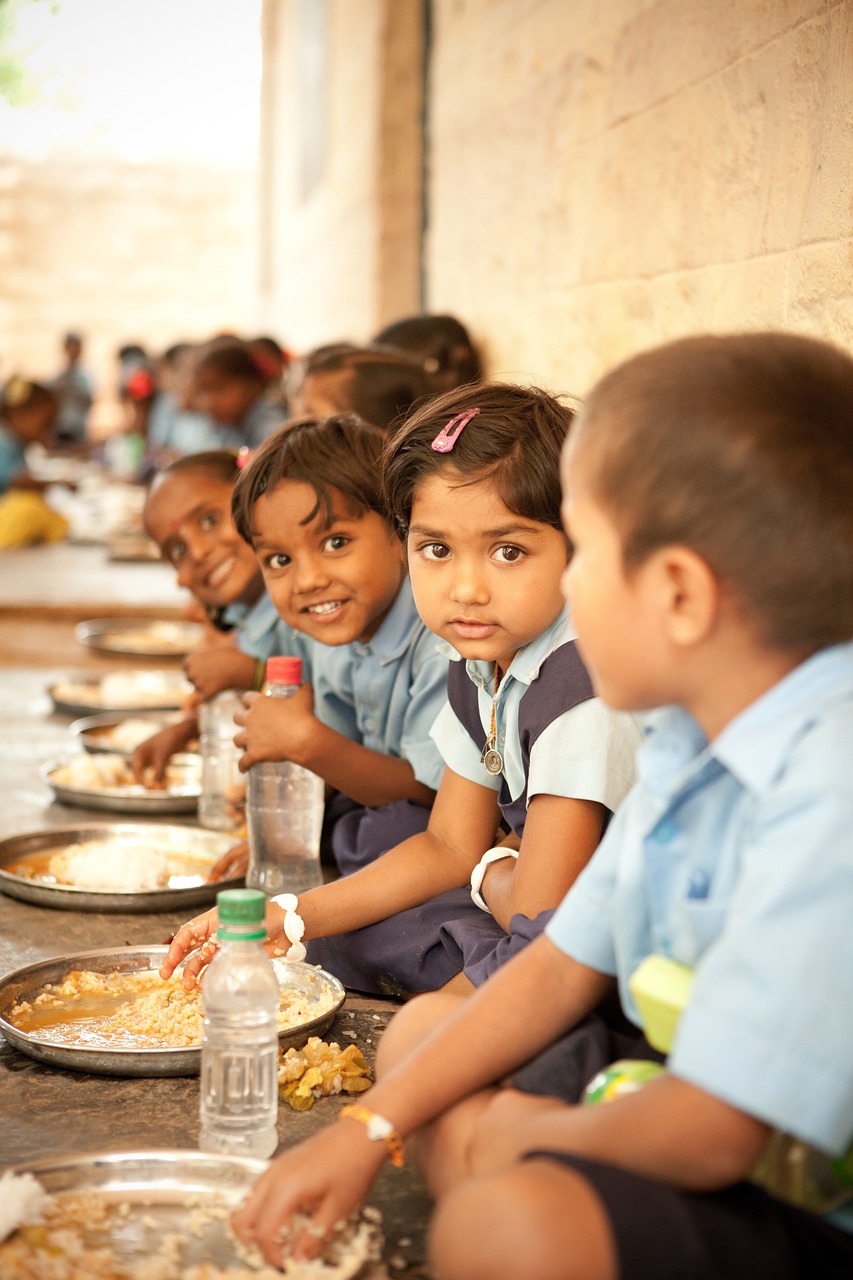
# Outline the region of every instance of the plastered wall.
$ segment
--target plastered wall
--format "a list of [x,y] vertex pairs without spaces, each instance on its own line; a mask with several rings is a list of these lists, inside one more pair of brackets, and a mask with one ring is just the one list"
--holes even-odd
[[122,342],[141,342],[157,353],[178,339],[202,339],[219,330],[254,328],[256,273],[256,204],[254,171],[100,161],[25,160],[0,154],[0,379],[17,370],[35,378],[58,373],[61,362],[60,337],[66,329],[79,329],[86,337],[85,363],[96,373],[105,427],[115,412],[116,350]]
[[[853,0],[431,0],[427,104],[425,234],[422,243],[413,219],[420,190],[415,148],[421,125],[418,89],[421,0],[326,0],[330,47],[327,88],[330,118],[324,174],[309,198],[298,197],[295,184],[293,72],[299,0],[267,0],[281,27],[274,45],[281,88],[275,119],[288,124],[266,156],[275,184],[271,239],[275,261],[268,301],[299,346],[343,337],[365,338],[383,321],[417,308],[416,269],[422,266],[425,309],[454,312],[470,324],[492,373],[582,393],[605,367],[643,347],[692,330],[783,326],[853,344]],[[393,196],[381,176],[382,163],[395,166]]]
[[293,344],[302,349],[341,338],[365,340],[389,318],[419,309],[422,140],[421,132],[423,39],[422,0],[266,0],[264,7],[264,63],[262,155],[262,304],[265,323],[292,335]]

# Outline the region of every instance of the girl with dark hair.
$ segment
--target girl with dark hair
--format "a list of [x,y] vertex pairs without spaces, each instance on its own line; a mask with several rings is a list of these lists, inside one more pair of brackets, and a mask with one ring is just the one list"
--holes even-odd
[[[640,736],[632,718],[611,712],[594,695],[559,588],[570,550],[560,524],[559,453],[572,416],[569,409],[547,393],[496,383],[450,393],[415,413],[387,443],[383,457],[385,503],[404,539],[411,587],[420,616],[450,659],[447,698],[430,732],[445,766],[427,827],[339,880],[303,894],[298,903],[310,960],[320,963],[357,989],[405,994],[436,989],[465,974],[455,985],[469,990],[538,934],[596,847],[606,821],[633,782],[633,753]],[[246,514],[271,595],[292,626],[320,631],[342,644],[349,594],[329,572],[309,574],[291,548],[268,534],[279,491],[270,477],[261,488],[260,455],[239,481],[238,505],[252,489],[255,503]],[[166,960],[165,977],[193,947],[206,943],[216,922],[213,912],[179,929]],[[266,919],[271,938],[282,938],[286,911],[272,899]],[[190,986],[211,952],[208,946],[187,962],[184,981]],[[290,755],[296,762],[327,773],[332,763]],[[254,751],[250,712],[248,741],[251,759],[271,758]],[[325,536],[335,542],[347,533],[330,524]],[[322,510],[321,494],[311,491],[314,512]]]

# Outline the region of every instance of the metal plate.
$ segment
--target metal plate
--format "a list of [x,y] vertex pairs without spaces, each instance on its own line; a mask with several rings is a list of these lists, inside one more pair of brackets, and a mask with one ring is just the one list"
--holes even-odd
[[[234,835],[191,826],[147,823],[91,823],[73,827],[58,827],[0,840],[0,890],[9,896],[41,906],[70,910],[134,914],[188,909],[213,904],[217,891],[243,883],[236,879],[209,883],[202,877],[235,843]],[[119,855],[122,845],[149,842],[157,849],[170,849],[198,856],[203,865],[198,877],[182,877],[180,882],[163,889],[136,891],[95,890],[60,884],[45,878],[31,879],[7,870],[11,865],[80,843],[107,839]]]
[[168,725],[175,724],[182,718],[180,713],[138,711],[130,714],[113,712],[85,717],[76,720],[69,726],[69,730],[79,741],[86,751],[93,753],[114,753],[132,757],[134,749],[115,745],[111,740],[112,731],[130,720],[150,723],[150,731],[152,735]]
[[[156,689],[147,699],[143,697],[118,700],[107,699],[102,691],[102,677],[94,676],[89,672],[83,672],[48,687],[47,691],[56,712],[75,717],[110,711],[127,715],[143,711],[171,711],[180,709],[192,688],[181,672],[172,670],[154,670],[143,674],[148,677],[157,677],[157,686],[163,685],[159,694]],[[112,676],[120,675],[140,680],[142,676],[138,668],[109,673]]]
[[[241,1265],[222,1220],[214,1219],[199,1234],[191,1231],[192,1213],[222,1204],[233,1210],[267,1166],[265,1161],[234,1157],[216,1156],[189,1150],[160,1150],[121,1152],[45,1159],[13,1167],[10,1173],[31,1173],[49,1194],[95,1192],[116,1209],[109,1213],[109,1234],[93,1233],[91,1244],[101,1248],[110,1243],[120,1264],[128,1267],[156,1254],[167,1234],[182,1237],[181,1268],[206,1261],[222,1267]],[[130,1213],[117,1207],[130,1204]]]
[[143,618],[100,618],[80,622],[75,628],[75,635],[79,642],[86,646],[102,652],[153,658],[183,657],[200,646],[204,638],[204,630],[201,624],[178,619],[153,621]]
[[53,790],[57,800],[68,805],[127,814],[152,815],[171,815],[194,813],[197,809],[201,791],[201,757],[187,754],[177,754],[170,759],[169,768],[177,778],[166,789],[152,790],[140,784],[120,786],[88,787],[76,786],[58,781],[55,775],[62,764],[56,762],[40,767],[39,775]]
[[[42,1036],[18,1030],[9,1020],[12,1008],[21,999],[32,1000],[50,983],[61,983],[70,971],[85,970],[101,973],[135,973],[159,968],[169,948],[162,945],[96,950],[39,962],[13,972],[0,980],[0,1031],[10,1043],[29,1056],[53,1065],[96,1074],[143,1077],[198,1075],[202,1048],[124,1049],[101,1049],[52,1043]],[[284,1048],[303,1045],[311,1035],[319,1035],[328,1027],[345,1001],[345,988],[330,973],[307,964],[273,960],[281,984],[317,1000],[330,993],[334,999],[333,1007],[296,1027],[279,1032],[279,1043]]]

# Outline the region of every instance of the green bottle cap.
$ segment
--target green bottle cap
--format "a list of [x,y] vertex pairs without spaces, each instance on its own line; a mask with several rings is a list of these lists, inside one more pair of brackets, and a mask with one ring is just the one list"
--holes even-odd
[[255,889],[234,889],[221,891],[217,894],[216,901],[219,920],[222,925],[251,925],[262,926],[265,918],[266,897],[262,891]]

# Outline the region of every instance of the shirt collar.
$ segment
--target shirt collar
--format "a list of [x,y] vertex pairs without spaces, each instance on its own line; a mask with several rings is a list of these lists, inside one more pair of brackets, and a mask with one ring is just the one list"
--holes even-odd
[[752,791],[763,792],[774,782],[789,756],[793,743],[827,708],[853,698],[853,643],[823,649],[801,664],[733,719],[710,744],[696,721],[684,709],[674,706],[659,708],[640,717],[647,740],[637,758],[638,771],[644,783],[655,789],[673,790],[686,775],[697,772],[713,759]]
[[368,642],[355,641],[353,646],[357,652],[371,651],[377,657],[381,667],[398,659],[408,648],[414,636],[423,626],[414,604],[410,582],[406,575],[388,613],[373,636]]
[[712,745],[713,755],[746,786],[755,791],[764,791],[774,782],[788,757],[795,740],[830,707],[844,701],[853,700],[853,642],[821,650],[799,665],[728,724]]

